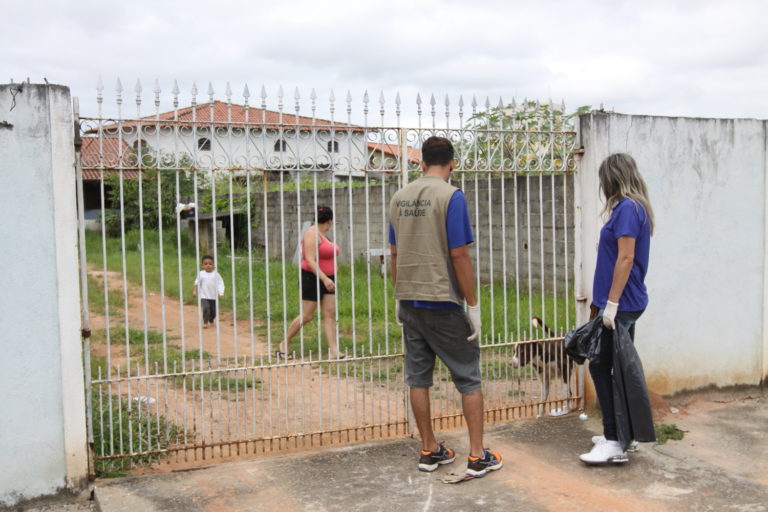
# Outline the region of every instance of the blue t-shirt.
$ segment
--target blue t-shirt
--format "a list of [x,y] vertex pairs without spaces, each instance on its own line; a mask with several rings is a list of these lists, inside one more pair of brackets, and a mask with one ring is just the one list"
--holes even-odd
[[[449,249],[460,247],[474,242],[472,228],[469,216],[466,198],[461,190],[457,190],[451,197],[448,205],[446,219],[446,230]],[[459,308],[462,306],[450,301],[426,301],[409,300],[403,301],[415,307],[430,309],[450,309]],[[389,231],[389,244],[396,245],[394,230],[390,222]]]
[[600,235],[596,267],[593,285],[593,304],[601,308],[605,308],[612,282],[614,270],[618,255],[618,238],[626,235],[635,239],[635,247],[634,262],[626,285],[619,301],[618,311],[639,311],[645,309],[648,303],[648,295],[644,281],[648,268],[650,244],[650,224],[645,210],[642,205],[626,198],[622,198],[614,208],[608,221],[601,230]]

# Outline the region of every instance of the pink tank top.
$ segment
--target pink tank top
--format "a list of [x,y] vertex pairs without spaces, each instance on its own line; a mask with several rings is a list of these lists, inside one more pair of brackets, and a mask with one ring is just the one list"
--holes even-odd
[[[334,244],[321,234],[321,242],[318,247],[317,253],[320,270],[327,275],[335,275],[334,254],[338,255],[340,251],[340,248]],[[304,244],[302,240],[302,254],[301,269],[312,272],[306,261],[304,253]]]

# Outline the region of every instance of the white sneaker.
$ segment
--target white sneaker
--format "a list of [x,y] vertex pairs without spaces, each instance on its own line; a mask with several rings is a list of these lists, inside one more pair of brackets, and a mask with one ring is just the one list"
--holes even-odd
[[[639,443],[633,439],[627,449],[627,453],[633,453],[638,452],[639,448]],[[606,441],[605,437],[601,435],[602,436],[592,436],[591,440],[593,444],[598,444]]]
[[611,441],[605,440],[605,441],[595,444],[590,452],[579,456],[580,460],[588,464],[624,463],[628,461],[628,458],[626,454],[621,448],[620,444],[616,441]]
[[571,409],[567,406],[562,407],[553,409],[549,412],[549,416],[553,417],[557,417],[565,415],[570,413]]

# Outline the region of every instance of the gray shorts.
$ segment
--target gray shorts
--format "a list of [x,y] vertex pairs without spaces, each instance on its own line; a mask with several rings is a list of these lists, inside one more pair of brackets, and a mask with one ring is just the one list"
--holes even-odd
[[467,394],[481,389],[480,352],[478,339],[468,343],[467,338],[471,333],[471,328],[463,309],[435,310],[415,307],[401,302],[400,309],[400,319],[404,325],[406,385],[415,388],[428,388],[433,386],[433,373],[436,355],[440,358],[450,371],[455,386],[461,394]]

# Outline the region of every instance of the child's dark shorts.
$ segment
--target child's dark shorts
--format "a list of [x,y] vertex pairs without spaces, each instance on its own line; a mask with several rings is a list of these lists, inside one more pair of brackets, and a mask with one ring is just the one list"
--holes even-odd
[[[328,290],[322,280],[318,280],[316,274],[307,270],[301,269],[301,280],[302,300],[317,302],[318,300],[318,285],[319,287],[319,294],[320,300],[324,295],[331,294],[335,294],[335,292]],[[334,275],[327,275],[328,278],[335,282]]]
[[406,385],[415,388],[428,388],[433,386],[433,373],[436,355],[440,358],[450,371],[455,386],[461,394],[467,394],[481,389],[480,358],[479,340],[468,342],[467,338],[471,335],[471,328],[463,308],[438,310],[414,307],[401,301],[400,308],[400,318],[404,327]]

